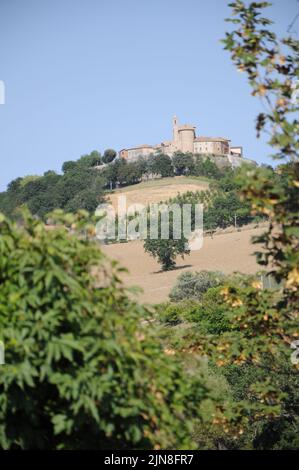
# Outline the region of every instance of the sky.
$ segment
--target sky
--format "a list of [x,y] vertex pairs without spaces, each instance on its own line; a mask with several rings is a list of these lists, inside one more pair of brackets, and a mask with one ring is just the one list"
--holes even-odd
[[[229,26],[224,20],[231,13],[225,0],[0,0],[0,80],[5,86],[5,104],[0,104],[0,191],[4,191],[8,183],[17,177],[32,174],[42,174],[49,169],[59,171],[64,161],[77,159],[93,150],[103,151],[107,148],[120,149],[140,144],[154,144],[171,139],[171,119],[176,113],[181,123],[190,123],[196,126],[197,135],[220,136],[228,137],[233,145],[243,145],[245,156],[260,162],[270,162],[271,149],[266,144],[266,136],[257,141],[254,126],[255,115],[263,109],[258,99],[252,97],[244,74],[238,73],[220,42]],[[275,21],[274,29],[280,36],[285,35],[288,27],[299,10],[299,0],[274,0],[273,6],[267,9],[269,17]],[[299,19],[292,29],[299,31]]]

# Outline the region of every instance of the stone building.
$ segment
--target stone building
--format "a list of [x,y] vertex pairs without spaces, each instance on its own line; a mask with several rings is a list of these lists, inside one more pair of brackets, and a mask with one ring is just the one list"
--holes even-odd
[[225,155],[229,154],[230,149],[229,140],[225,138],[219,137],[197,137],[194,141],[194,153],[205,154]]
[[239,147],[230,147],[230,154],[234,156],[244,157],[243,156],[243,147],[241,146],[237,146]]
[[230,140],[223,137],[212,137],[196,136],[196,127],[189,124],[179,125],[177,117],[175,115],[172,122],[173,138],[171,141],[164,141],[159,144],[153,146],[146,144],[125,149],[122,149],[119,153],[119,157],[127,159],[129,161],[133,161],[141,157],[146,157],[157,152],[162,152],[170,156],[171,156],[176,152],[211,155],[222,155],[226,156],[231,155],[238,157],[243,157],[242,147],[230,147]]
[[119,156],[122,158],[126,159],[129,161],[134,161],[140,157],[146,157],[153,153],[155,151],[154,147],[146,144],[142,145],[126,149],[124,149],[119,152]]

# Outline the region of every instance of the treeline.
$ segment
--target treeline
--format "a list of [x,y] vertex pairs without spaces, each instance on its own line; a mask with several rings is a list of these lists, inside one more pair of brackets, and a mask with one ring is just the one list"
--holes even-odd
[[220,170],[214,162],[206,155],[193,155],[189,153],[176,152],[172,158],[163,153],[153,154],[146,158],[140,156],[136,161],[128,162],[123,159],[117,159],[110,165],[104,169],[103,173],[108,181],[111,189],[120,186],[124,186],[138,183],[143,179],[154,177],[171,177],[183,175],[188,176],[202,176],[213,179],[220,179],[226,173],[227,168]]
[[89,155],[82,156],[79,160],[65,162],[62,167],[62,174],[59,174],[54,171],[47,171],[41,176],[33,176],[15,179],[9,184],[6,192],[0,194],[0,211],[11,217],[17,208],[24,205],[28,207],[32,214],[42,217],[57,208],[61,208],[67,212],[74,212],[79,209],[83,209],[92,212],[103,198],[104,186],[104,182],[100,172],[96,171],[93,167],[102,164],[101,155],[97,152],[93,152]]
[[[261,449],[298,449],[298,355],[295,348],[298,337],[299,286],[298,212],[299,184],[298,126],[294,113],[299,104],[291,102],[293,80],[298,74],[297,59],[298,41],[287,37],[281,43],[267,25],[271,23],[262,12],[267,3],[253,2],[247,6],[238,2],[231,5],[236,30],[226,34],[225,44],[239,70],[247,73],[253,93],[273,104],[267,114],[259,114],[256,127],[258,133],[266,126],[277,159],[284,162],[275,170],[258,168],[243,173],[240,193],[250,202],[253,215],[271,217],[269,228],[255,240],[262,244],[256,260],[284,286],[276,292],[265,288],[255,279],[241,276],[228,278],[220,273],[183,273],[171,293],[171,302],[158,306],[156,311],[138,305],[120,280],[121,270],[114,262],[110,265],[93,239],[93,228],[81,215],[53,214],[53,229],[49,231],[43,222],[24,211],[22,223],[12,222],[0,214],[0,338],[5,346],[5,364],[0,373],[0,449],[79,449],[119,450],[144,449],[159,451],[163,449]],[[28,177],[24,187],[24,180],[14,182],[16,192],[35,181]],[[227,194],[232,183],[228,178],[218,183]],[[274,53],[282,47],[288,52],[286,57]],[[70,166],[57,183],[76,169]],[[84,229],[86,237],[80,236]]]
[[[234,225],[236,229],[244,225],[251,223],[257,223],[267,220],[269,215],[267,212],[259,213],[253,211],[249,200],[241,197],[242,189],[251,176],[251,172],[245,164],[244,166],[236,169],[227,168],[221,174],[220,179],[211,181],[208,190],[202,191],[188,191],[170,199],[165,203],[171,208],[172,204],[178,205],[182,208],[184,204],[191,206],[191,230],[195,231],[195,211],[196,205],[203,204],[203,226],[204,232],[210,234],[213,238],[213,233],[218,229],[224,229],[230,226]],[[177,256],[185,257],[190,254],[187,241],[184,237],[177,239],[174,235],[173,223],[174,219],[170,208],[169,223],[169,239],[164,239],[161,235],[161,215],[158,222],[158,239],[153,239],[148,235],[144,242],[144,250],[157,259],[163,270],[175,269]],[[258,169],[261,176],[265,181],[271,181],[277,188],[281,188],[286,185],[286,170],[283,166],[279,166],[275,172],[271,166],[264,165]],[[147,228],[149,234],[149,224]]]
[[203,176],[214,179],[220,179],[225,173],[227,169],[221,171],[210,159],[204,156],[178,153],[172,158],[164,154],[151,155],[146,159],[140,157],[137,161],[131,162],[116,158],[116,151],[112,149],[107,149],[102,156],[99,152],[95,151],[83,156],[78,161],[65,161],[62,166],[62,174],[52,171],[47,171],[41,176],[28,176],[13,180],[8,186],[7,191],[0,193],[0,211],[11,217],[19,206],[26,205],[33,214],[43,218],[54,209],[59,208],[67,212],[75,212],[81,208],[91,213],[95,210],[99,203],[104,200],[106,191],[119,187],[135,184],[150,177],[171,177],[177,175]]
[[[249,202],[240,198],[241,182],[244,177],[246,178],[247,168],[234,169],[226,169],[225,173],[221,175],[221,179],[212,181],[209,190],[203,191],[189,191],[168,200],[167,205],[171,208],[174,205],[179,205],[182,209],[184,205],[191,205],[191,230],[195,231],[195,214],[197,205],[202,203],[203,209],[203,227],[205,232],[210,232],[211,236],[216,229],[235,225],[236,228],[254,221],[258,222],[262,218],[259,216],[253,216]],[[176,238],[174,234],[175,232],[173,226],[174,218],[170,208],[169,222],[169,238],[165,239],[161,236],[162,230],[161,215],[158,224],[158,231],[159,235],[157,239],[153,239],[149,236],[145,239],[144,248],[150,255],[156,258],[161,266],[162,270],[169,270],[175,268],[177,256],[185,256],[190,254],[189,247],[187,241],[184,237]],[[273,170],[264,170],[270,173],[275,178]]]
[[[242,179],[246,178],[247,167],[235,169],[227,168],[219,180],[211,182],[209,189],[205,191],[187,192],[179,195],[168,202],[183,204],[190,204],[193,206],[200,203],[203,204],[204,211],[203,215],[204,219],[204,229],[212,231],[218,228],[225,228],[231,225],[238,227],[250,223],[254,218],[251,212],[250,204],[245,200],[240,198],[240,193],[242,185]],[[192,212],[192,224],[194,224],[194,209]],[[270,171],[274,178],[274,172],[270,170]]]

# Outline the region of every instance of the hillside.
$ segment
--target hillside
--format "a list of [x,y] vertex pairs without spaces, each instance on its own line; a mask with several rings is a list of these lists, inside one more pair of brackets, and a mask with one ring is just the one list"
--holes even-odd
[[251,244],[251,237],[260,234],[265,228],[250,228],[245,227],[244,230],[218,235],[213,238],[205,237],[202,249],[198,251],[194,251],[184,259],[178,258],[177,263],[177,269],[161,273],[159,264],[145,252],[141,241],[134,241],[127,243],[121,243],[105,246],[103,246],[103,251],[110,257],[119,261],[121,265],[126,267],[129,271],[123,278],[126,286],[139,286],[143,289],[143,293],[139,295],[139,299],[143,302],[154,304],[167,300],[168,295],[176,280],[180,273],[186,270],[198,271],[202,270],[219,271],[229,274],[235,271],[241,272],[247,274],[254,274],[261,268],[257,263],[253,254],[257,247]]
[[208,189],[210,180],[204,177],[196,177],[177,176],[171,177],[144,181],[140,183],[123,188],[115,190],[108,197],[114,207],[117,208],[117,199],[119,195],[124,195],[127,199],[127,205],[139,203],[146,205],[150,203],[157,203],[161,201],[165,201],[175,196],[179,193],[184,193],[188,191],[199,191]]

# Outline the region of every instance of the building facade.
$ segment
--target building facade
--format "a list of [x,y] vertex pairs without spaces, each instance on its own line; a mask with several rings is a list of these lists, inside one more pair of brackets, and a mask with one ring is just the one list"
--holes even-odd
[[229,140],[221,137],[197,137],[194,141],[194,153],[205,154],[228,155],[230,150]]
[[164,141],[159,144],[151,146],[146,144],[121,150],[118,157],[127,159],[129,161],[134,161],[140,157],[147,157],[158,152],[162,152],[170,156],[171,156],[176,152],[211,155],[226,155],[224,156],[233,155],[239,157],[243,157],[243,152],[242,147],[230,147],[230,140],[223,137],[212,137],[196,136],[196,127],[189,124],[180,125],[176,116],[174,116],[172,123],[172,140],[168,141]]
[[140,157],[147,157],[151,154],[154,153],[154,147],[153,147],[149,145],[146,144],[142,145],[126,149],[122,149],[119,153],[120,157],[128,160],[129,161],[135,161]]

